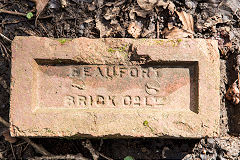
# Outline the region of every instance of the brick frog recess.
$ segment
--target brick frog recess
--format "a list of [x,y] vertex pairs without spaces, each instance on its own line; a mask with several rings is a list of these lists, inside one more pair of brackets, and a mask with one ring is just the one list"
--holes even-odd
[[12,136],[21,136],[60,137],[64,136],[101,137],[105,136],[110,137],[187,137],[194,138],[219,135],[220,102],[219,89],[220,78],[219,63],[219,56],[217,46],[217,42],[213,40],[195,39],[162,40],[156,39],[96,39],[80,38],[71,40],[34,37],[15,37],[12,46],[12,65],[10,114],[11,132]]

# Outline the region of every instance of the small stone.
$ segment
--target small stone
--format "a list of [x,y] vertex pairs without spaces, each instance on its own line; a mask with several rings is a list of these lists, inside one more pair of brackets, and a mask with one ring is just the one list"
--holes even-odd
[[85,30],[85,28],[84,24],[82,24],[78,27],[83,30],[84,28]]
[[57,0],[50,0],[48,4],[49,4],[48,7],[50,9],[60,9],[61,7],[61,5],[59,1]]

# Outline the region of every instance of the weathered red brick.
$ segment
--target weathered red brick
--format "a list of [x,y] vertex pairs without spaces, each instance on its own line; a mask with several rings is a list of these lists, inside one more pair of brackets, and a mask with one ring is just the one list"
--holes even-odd
[[10,113],[11,131],[12,136],[45,136],[49,137],[56,136],[101,136],[154,137],[189,137],[194,138],[206,136],[219,136],[220,105],[219,86],[220,81],[219,58],[217,42],[213,40],[195,39],[162,40],[154,39],[95,39],[81,38],[70,40],[61,40],[38,37],[16,37],[12,44],[12,67],[11,90],[11,109]]

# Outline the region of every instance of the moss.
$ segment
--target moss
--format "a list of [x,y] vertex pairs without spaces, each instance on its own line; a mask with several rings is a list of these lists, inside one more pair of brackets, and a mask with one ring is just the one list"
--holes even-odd
[[62,44],[66,43],[67,40],[65,39],[66,38],[62,39],[57,40]]
[[125,59],[128,59],[128,44],[126,44],[120,47],[112,48],[108,48],[107,51],[112,54],[116,53],[117,52],[121,54]]
[[178,44],[179,43],[183,41],[182,39],[177,39]]
[[50,128],[44,128],[47,133],[50,133],[55,134]]
[[118,52],[122,53],[123,52],[127,52],[127,48],[128,46],[126,43],[126,45],[116,48],[108,48],[108,50],[107,51],[111,53],[114,53],[118,51]]
[[179,46],[177,45],[183,40],[181,39],[176,39],[172,40],[168,40],[167,42],[172,44],[172,48],[173,47]]
[[69,39],[64,38],[62,39],[58,39],[58,40],[62,45],[71,40]]
[[148,39],[144,38],[139,39],[142,41],[146,41]]
[[[157,40],[154,42],[158,45],[165,45],[163,44],[168,45],[172,45],[174,47],[178,46],[180,42],[184,41],[181,39],[174,39],[172,40],[166,40],[168,41],[161,40]],[[171,44],[166,44],[169,43]]]
[[153,127],[150,127],[149,123],[146,119],[143,123],[144,126],[148,127],[151,131],[152,132],[153,132],[155,131],[151,128]]
[[108,52],[113,53],[117,52],[116,51],[115,49],[111,48],[110,49],[109,47]]
[[143,123],[144,126],[149,126],[149,123],[146,119]]
[[164,42],[164,40],[158,40],[154,42],[156,42],[156,44],[162,45]]
[[119,48],[119,51],[122,52],[127,52],[127,49],[126,49],[128,45],[127,44]]

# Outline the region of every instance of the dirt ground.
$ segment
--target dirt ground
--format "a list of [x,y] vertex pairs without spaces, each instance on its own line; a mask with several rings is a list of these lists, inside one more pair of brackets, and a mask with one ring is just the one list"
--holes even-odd
[[[173,38],[177,36],[198,38],[215,39],[219,41],[219,51],[221,55],[221,85],[220,89],[221,101],[221,137],[217,138],[189,139],[160,139],[156,138],[136,139],[92,139],[88,140],[84,139],[42,138],[32,138],[31,140],[38,145],[43,147],[52,154],[59,156],[70,154],[73,156],[68,159],[76,159],[80,157],[90,159],[181,159],[210,159],[214,160],[235,159],[240,159],[240,107],[225,99],[225,95],[228,88],[237,78],[237,73],[240,63],[237,63],[237,56],[240,52],[239,50],[240,32],[240,0],[164,0],[147,0],[68,0],[66,5],[62,6],[64,0],[50,0],[36,22],[36,3],[25,0],[0,0],[0,112],[0,116],[8,122],[11,66],[11,41],[16,36],[31,36],[29,35],[59,38],[75,38],[79,37],[98,38],[102,37],[133,38]],[[8,129],[4,125],[0,124],[0,159],[34,159],[43,156],[38,150],[24,140],[19,138],[15,143],[10,143],[1,134]],[[185,22],[182,18],[182,12],[192,15],[193,19],[194,29],[192,30],[187,27]],[[66,157],[54,157],[48,156],[41,159],[66,159]],[[84,144],[91,142],[92,148],[84,147]],[[134,26],[133,32],[129,26]],[[176,33],[174,29],[178,29]]]

